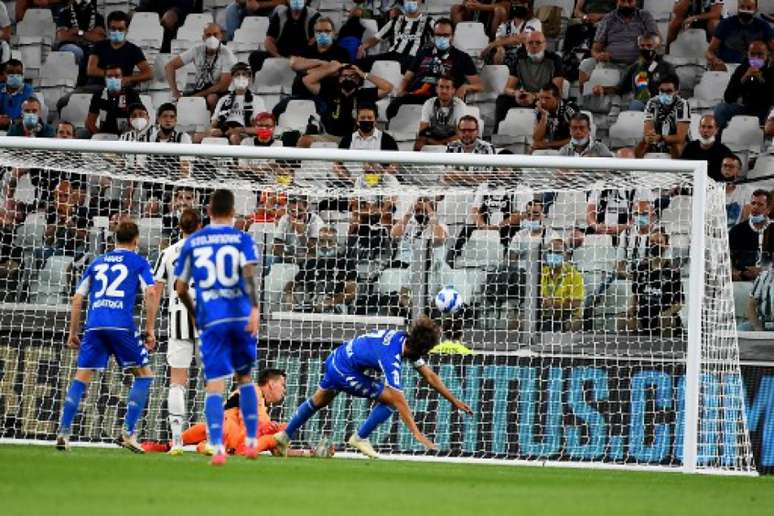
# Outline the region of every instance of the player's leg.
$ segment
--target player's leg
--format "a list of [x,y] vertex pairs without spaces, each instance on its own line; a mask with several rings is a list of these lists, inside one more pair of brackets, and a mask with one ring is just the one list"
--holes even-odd
[[116,444],[135,453],[144,453],[144,450],[138,442],[135,429],[147,403],[149,392],[153,379],[151,369],[148,365],[150,359],[138,332],[132,336],[130,332],[120,331],[114,331],[109,334],[111,348],[117,362],[122,369],[129,369],[135,377],[127,399],[127,409],[121,434],[116,440]]
[[201,342],[200,351],[206,382],[205,413],[210,444],[213,449],[211,464],[216,465],[224,465],[226,460],[226,453],[223,443],[224,403],[223,394],[225,387],[225,379],[235,373],[231,361],[231,351],[228,342],[228,333],[223,323],[204,330],[201,334]]
[[338,391],[330,387],[330,383],[325,381],[325,376],[318,389],[312,396],[299,406],[294,414],[288,423],[287,428],[273,435],[277,442],[277,449],[281,454],[286,455],[289,446],[297,430],[311,418],[317,411],[326,406],[333,400],[338,393]]
[[369,458],[379,458],[378,454],[370,442],[369,436],[375,429],[386,421],[391,418],[394,410],[391,406],[379,400],[385,388],[383,383],[366,376],[359,380],[363,386],[363,393],[367,388],[369,396],[376,401],[367,419],[361,425],[357,431],[351,435],[347,443],[358,450]]
[[186,415],[186,404],[185,400],[186,386],[188,382],[188,369],[192,363],[194,345],[192,341],[179,339],[170,339],[167,354],[167,361],[170,367],[170,386],[168,392],[168,419],[172,438],[171,455],[180,455],[183,450],[182,429]]
[[240,323],[232,328],[233,336],[232,361],[235,371],[235,378],[238,385],[240,396],[240,410],[245,429],[245,456],[249,458],[256,458],[258,453],[257,449],[258,427],[258,401],[256,387],[251,376],[251,372],[257,358],[257,343],[254,336],[244,331],[244,325]]

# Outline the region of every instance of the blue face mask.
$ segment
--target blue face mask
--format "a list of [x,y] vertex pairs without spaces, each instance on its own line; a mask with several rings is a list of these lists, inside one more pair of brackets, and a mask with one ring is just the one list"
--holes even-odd
[[331,257],[336,256],[336,248],[332,248],[328,247],[330,248],[320,248],[318,252],[318,256],[323,257]]
[[588,144],[589,142],[589,137],[581,139],[571,138],[571,144],[574,146],[584,146]]
[[110,31],[109,34],[109,39],[111,43],[123,43],[126,37],[126,33],[122,31]]
[[550,252],[546,254],[546,262],[548,266],[553,267],[558,267],[562,265],[564,260],[564,256],[560,253]]
[[409,14],[411,14],[417,12],[418,8],[418,2],[414,1],[405,1],[403,5],[404,7],[404,11]]
[[539,220],[526,220],[523,224],[524,228],[530,231],[537,231],[541,229],[542,227],[542,222]]
[[765,215],[761,214],[759,215],[751,215],[750,220],[753,224],[757,225],[761,224],[765,222],[767,218]]
[[106,80],[106,86],[109,92],[117,92],[121,91],[122,85],[122,80],[119,78],[108,77]]
[[300,11],[304,9],[305,5],[305,0],[290,0],[289,3],[290,9],[296,11]]
[[441,51],[443,51],[447,50],[450,46],[450,39],[451,38],[445,37],[436,36],[434,39],[434,43],[437,49]]
[[23,113],[22,121],[24,126],[29,129],[33,128],[37,126],[39,121],[39,116],[35,113]]
[[659,93],[658,97],[660,102],[664,105],[668,106],[672,104],[674,100],[674,96],[670,94],[660,93]]
[[637,226],[642,227],[646,226],[650,223],[650,219],[648,215],[637,215],[634,217],[634,221]]
[[317,44],[321,46],[328,46],[332,44],[333,37],[330,33],[323,32],[319,32],[315,34]]
[[14,88],[20,88],[23,84],[23,76],[19,74],[13,74],[7,76],[6,81],[7,86]]

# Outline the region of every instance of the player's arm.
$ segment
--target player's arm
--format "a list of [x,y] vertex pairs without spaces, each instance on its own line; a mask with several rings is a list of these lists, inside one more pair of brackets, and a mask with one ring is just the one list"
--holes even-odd
[[389,405],[396,409],[404,423],[416,440],[429,449],[436,449],[436,445],[419,430],[402,392],[389,386],[385,386],[383,391],[379,398],[380,401]]
[[259,279],[256,273],[256,263],[248,263],[243,268],[242,272],[248,296],[252,307],[246,331],[252,334],[258,331],[260,311],[260,300],[258,283]]
[[67,342],[67,346],[76,349],[80,347],[80,340],[79,335],[81,324],[81,316],[84,297],[80,292],[76,292],[73,296],[72,300],[70,316],[69,333]]
[[417,368],[417,371],[432,389],[437,392],[452,404],[456,409],[461,410],[471,416],[473,412],[469,406],[454,396],[454,395],[448,388],[440,377],[427,365],[423,365]]
[[146,312],[146,319],[145,342],[146,347],[150,352],[154,349],[156,344],[155,333],[155,325],[160,305],[160,291],[153,285],[149,285],[144,292],[144,301]]

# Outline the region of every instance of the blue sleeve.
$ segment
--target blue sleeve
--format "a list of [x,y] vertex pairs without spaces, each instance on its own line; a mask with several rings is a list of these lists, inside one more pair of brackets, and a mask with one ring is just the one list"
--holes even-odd
[[144,290],[148,287],[154,285],[155,283],[149,262],[144,258],[140,257],[139,277],[140,283]]
[[402,390],[401,379],[401,368],[402,364],[400,356],[395,357],[387,347],[381,355],[379,362],[386,384],[396,390]]
[[250,235],[243,232],[241,242],[241,252],[242,266],[250,263],[254,263],[259,262],[254,241]]
[[191,267],[190,260],[191,256],[190,247],[187,240],[181,250],[175,266],[175,277],[185,282],[189,281],[191,277]]

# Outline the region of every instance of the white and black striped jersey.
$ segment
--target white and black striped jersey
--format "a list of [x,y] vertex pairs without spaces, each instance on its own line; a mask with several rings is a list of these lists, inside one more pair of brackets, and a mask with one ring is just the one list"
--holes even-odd
[[[166,248],[157,259],[154,269],[154,280],[165,284],[166,293],[168,300],[169,323],[168,334],[170,339],[187,340],[194,340],[197,336],[192,318],[178,296],[175,289],[175,277],[174,273],[176,262],[186,239],[183,239]],[[195,295],[191,292],[191,297],[195,300]]]
[[380,40],[388,40],[390,44],[389,52],[394,52],[411,56],[415,56],[420,48],[429,41],[432,34],[432,18],[424,14],[415,18],[411,18],[401,15],[388,21],[377,34],[376,38]]

